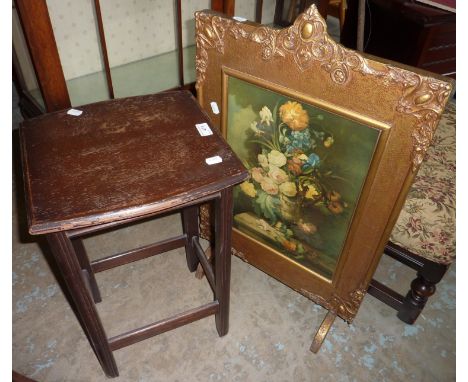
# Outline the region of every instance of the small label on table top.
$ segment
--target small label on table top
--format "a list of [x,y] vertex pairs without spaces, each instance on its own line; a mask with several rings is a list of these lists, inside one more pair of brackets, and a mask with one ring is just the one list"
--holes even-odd
[[75,109],[71,109],[67,111],[67,114],[74,116],[80,116],[83,112],[83,111]]
[[212,110],[214,114],[218,114],[220,113],[217,103],[213,101],[213,102],[210,103]]
[[210,157],[205,159],[205,162],[209,165],[217,164],[222,162],[222,158],[220,156],[216,155],[217,156]]
[[247,19],[247,18],[242,17],[238,16],[233,16],[232,18],[237,21],[243,22],[248,20]]
[[198,131],[201,136],[206,136],[214,134],[212,132],[212,131],[207,123],[201,123],[195,125]]

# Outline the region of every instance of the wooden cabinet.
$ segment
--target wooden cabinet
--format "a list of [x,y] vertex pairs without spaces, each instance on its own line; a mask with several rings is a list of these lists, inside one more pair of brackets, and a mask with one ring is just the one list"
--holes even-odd
[[[455,78],[456,68],[456,14],[409,0],[369,0],[366,10],[366,18],[364,38],[364,52],[405,64],[415,66],[433,72]],[[352,48],[356,48],[357,10],[357,0],[348,1],[348,10],[341,38],[341,42],[346,46]]]
[[[111,14],[113,0],[80,2],[52,2],[44,0],[13,0],[14,37],[13,50],[13,79],[19,93],[21,112],[27,117],[104,100],[135,95],[155,93],[172,88],[189,89],[194,93],[195,69],[195,47],[193,41],[183,43],[183,28],[194,28],[193,13],[199,7],[204,8],[206,2],[183,2],[179,0],[159,2],[144,8],[143,1],[137,2],[141,8],[136,8],[130,0],[121,2],[129,10],[118,13],[119,21],[113,24],[113,28],[130,37],[124,37],[108,49],[108,44],[113,35],[109,20],[117,17]],[[234,15],[235,0],[214,0],[210,2],[212,10]],[[151,50],[150,42],[160,35],[166,44],[159,50]],[[123,50],[127,49],[124,60],[112,60],[107,51],[115,53]],[[152,15],[142,21],[137,11]],[[151,20],[159,15],[161,23],[157,24]],[[29,68],[25,68],[25,56],[30,60]],[[149,24],[141,28],[135,26],[145,22]],[[29,72],[35,81],[27,81]],[[168,9],[161,10],[162,4]]]

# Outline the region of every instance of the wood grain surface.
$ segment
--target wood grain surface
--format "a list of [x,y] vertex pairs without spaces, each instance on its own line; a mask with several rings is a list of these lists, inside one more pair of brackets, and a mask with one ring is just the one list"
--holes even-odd
[[[70,115],[64,110],[26,121],[20,127],[20,131],[30,233],[39,234],[90,226],[152,214],[211,194],[238,183],[248,177],[247,171],[218,132],[212,127],[213,135],[200,136],[194,124],[211,123],[189,91],[173,91],[163,93],[101,102],[80,107],[83,112],[79,117]],[[211,165],[206,164],[205,159],[217,155],[222,158],[222,163]]]

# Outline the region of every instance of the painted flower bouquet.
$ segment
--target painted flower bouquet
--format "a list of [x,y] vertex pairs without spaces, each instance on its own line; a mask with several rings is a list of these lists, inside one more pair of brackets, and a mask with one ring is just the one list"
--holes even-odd
[[305,252],[303,242],[297,239],[297,230],[306,235],[315,235],[320,229],[320,219],[308,219],[309,214],[304,214],[304,209],[313,209],[323,216],[337,216],[343,213],[348,206],[334,186],[337,179],[345,180],[335,175],[327,165],[327,156],[334,143],[334,136],[321,127],[322,115],[310,116],[300,103],[291,101],[274,106],[273,112],[265,105],[259,112],[259,118],[251,122],[248,143],[261,148],[254,163],[248,166],[252,179],[241,184],[240,189],[251,200],[256,216],[261,217],[266,230],[274,230],[278,233],[277,237],[282,247],[297,257]]

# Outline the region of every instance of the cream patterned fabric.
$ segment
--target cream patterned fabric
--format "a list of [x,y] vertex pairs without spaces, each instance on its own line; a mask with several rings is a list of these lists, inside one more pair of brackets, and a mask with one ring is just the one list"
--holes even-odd
[[451,264],[455,259],[455,189],[456,167],[455,159],[456,147],[456,108],[455,103],[451,101],[447,106],[436,132],[433,142],[411,188],[405,204],[391,235],[390,241],[401,246],[414,253],[432,261],[443,264]]

